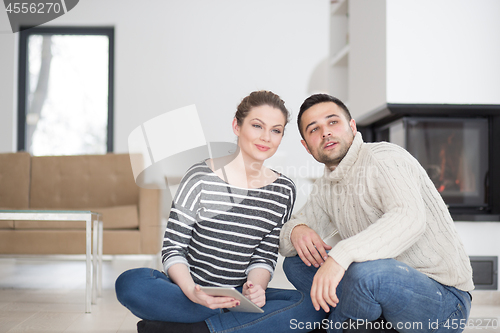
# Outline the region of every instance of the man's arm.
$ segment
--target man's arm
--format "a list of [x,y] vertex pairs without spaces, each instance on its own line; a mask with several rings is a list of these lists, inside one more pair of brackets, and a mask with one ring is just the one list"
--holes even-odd
[[[314,265],[317,267],[323,263],[327,254],[326,251],[332,248],[322,241],[334,232],[335,228],[322,205],[319,191],[313,191],[314,193],[310,195],[305,205],[297,213],[292,216],[292,219],[284,224],[280,236],[280,253],[286,257],[297,255],[303,260],[306,265]],[[321,188],[321,179],[314,182],[317,189]]]

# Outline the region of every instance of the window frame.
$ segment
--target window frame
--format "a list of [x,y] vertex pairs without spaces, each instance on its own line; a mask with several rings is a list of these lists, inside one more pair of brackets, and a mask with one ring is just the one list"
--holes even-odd
[[100,35],[107,36],[109,41],[108,60],[108,106],[107,129],[107,153],[113,152],[114,148],[114,27],[82,27],[55,26],[51,27],[21,27],[19,34],[19,51],[18,82],[18,106],[17,129],[17,151],[26,151],[26,134],[27,88],[27,78],[28,72],[27,68],[28,54],[28,40],[31,35],[41,35],[45,34],[56,35]]

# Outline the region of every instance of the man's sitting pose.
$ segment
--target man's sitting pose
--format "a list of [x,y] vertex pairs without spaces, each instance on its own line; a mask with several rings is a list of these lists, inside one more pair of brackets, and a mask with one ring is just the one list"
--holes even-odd
[[[317,94],[306,99],[299,110],[298,123],[304,147],[319,162],[325,164],[325,174],[317,180],[305,206],[284,225],[280,238],[280,253],[285,256],[284,269],[288,278],[298,290],[310,293],[314,309],[329,312],[322,326],[329,332],[341,332],[352,327],[349,323],[371,322],[383,317],[378,323],[401,332],[461,332],[466,326],[471,304],[470,290],[474,289],[471,266],[446,205],[422,166],[404,148],[388,143],[364,143],[347,108],[340,100],[326,94]],[[341,239],[332,249],[323,240],[338,232]]]

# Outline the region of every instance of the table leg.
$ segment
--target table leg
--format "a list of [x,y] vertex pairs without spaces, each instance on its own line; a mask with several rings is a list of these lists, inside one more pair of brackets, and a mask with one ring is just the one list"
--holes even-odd
[[86,219],[86,280],[85,303],[85,312],[90,314],[91,310],[91,262],[90,258],[91,254],[91,221],[92,219],[90,214]]
[[102,266],[103,246],[103,223],[102,219],[99,219],[99,228],[98,233],[99,231],[98,241],[98,245],[99,265],[98,286],[98,296],[101,297],[102,295]]
[[97,262],[98,256],[97,252],[98,244],[98,220],[97,216],[93,216],[93,237],[92,264],[93,268],[92,277],[92,304],[96,304],[97,292]]

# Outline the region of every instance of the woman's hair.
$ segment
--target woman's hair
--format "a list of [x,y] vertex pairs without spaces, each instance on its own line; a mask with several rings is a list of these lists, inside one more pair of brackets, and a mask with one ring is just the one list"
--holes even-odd
[[240,127],[242,125],[244,120],[248,115],[252,108],[264,105],[279,109],[285,117],[285,126],[289,121],[290,116],[289,112],[285,106],[285,102],[277,95],[269,91],[262,90],[260,91],[255,91],[251,93],[241,101],[237,108],[235,115],[236,120],[237,118],[237,123]]

